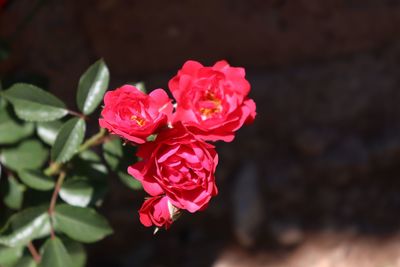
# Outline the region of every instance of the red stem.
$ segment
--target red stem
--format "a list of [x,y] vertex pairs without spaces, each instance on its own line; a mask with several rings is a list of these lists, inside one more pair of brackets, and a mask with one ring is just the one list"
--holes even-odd
[[[53,215],[59,192],[64,181],[66,175],[65,172],[61,171],[59,176],[54,190],[53,193],[48,211],[48,215],[49,214],[51,218],[52,216]],[[55,233],[53,225],[51,220],[51,229],[50,227],[51,234],[51,238],[54,239],[55,237]]]
[[28,249],[30,252],[36,264],[39,264],[41,261],[41,257],[34,245],[31,241],[27,244]]

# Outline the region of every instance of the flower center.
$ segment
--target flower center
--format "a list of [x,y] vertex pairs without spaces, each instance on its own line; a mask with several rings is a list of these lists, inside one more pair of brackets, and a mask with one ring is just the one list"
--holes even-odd
[[222,110],[221,100],[217,97],[216,97],[214,93],[208,91],[205,95],[201,104],[200,111],[202,119],[206,119],[213,115],[217,113],[220,113]]
[[138,126],[142,127],[146,122],[143,118],[135,115],[132,115],[130,119],[136,122]]

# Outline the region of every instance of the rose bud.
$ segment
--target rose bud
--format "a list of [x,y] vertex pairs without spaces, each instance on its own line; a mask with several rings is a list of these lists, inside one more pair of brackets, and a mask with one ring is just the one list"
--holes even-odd
[[169,87],[173,95],[177,102],[176,112],[174,116],[174,121],[180,121],[196,136],[208,141],[213,141],[222,140],[230,143],[234,138],[234,133],[245,123],[249,123],[254,120],[256,113],[256,105],[252,99],[247,98],[250,88],[250,84],[245,78],[245,69],[237,67],[232,67],[225,61],[220,61],[211,67],[205,67],[197,61],[187,61],[177,75],[169,81]]
[[134,86],[129,85],[125,85],[115,90],[107,92],[104,98],[104,107],[101,113],[102,117],[99,121],[100,126],[107,129],[112,133],[132,142],[139,144],[146,142],[146,138],[156,132],[160,128],[168,124],[168,120],[171,116],[173,108],[171,101],[166,93],[163,89],[157,89],[153,91],[148,95],[142,92]]
[[164,227],[168,229],[173,222],[174,214],[171,214],[171,208],[169,207],[172,205],[168,203],[168,198],[164,196],[156,196],[150,198],[145,201],[139,211],[140,221],[144,226],[149,227],[153,225],[159,228]]

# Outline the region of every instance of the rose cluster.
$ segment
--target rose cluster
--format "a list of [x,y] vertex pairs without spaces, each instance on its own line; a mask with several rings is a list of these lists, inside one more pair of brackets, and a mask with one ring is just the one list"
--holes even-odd
[[148,95],[131,85],[125,85],[113,91],[107,92],[104,98],[104,105],[99,122],[101,127],[108,129],[110,133],[120,136],[128,142],[138,146],[137,156],[142,160],[128,167],[128,173],[141,182],[145,191],[150,195],[145,201],[139,212],[141,223],[146,226],[169,227],[177,217],[182,209],[192,213],[203,210],[207,207],[210,199],[218,193],[215,178],[215,173],[218,160],[218,155],[213,145],[207,142],[221,140],[227,142],[233,141],[236,131],[244,125],[253,121],[256,114],[256,106],[253,100],[248,97],[250,85],[245,76],[245,69],[238,67],[232,67],[225,61],[219,61],[211,67],[206,67],[195,61],[187,61],[174,77],[169,82],[169,88],[176,102],[174,103],[163,89],[155,89]]

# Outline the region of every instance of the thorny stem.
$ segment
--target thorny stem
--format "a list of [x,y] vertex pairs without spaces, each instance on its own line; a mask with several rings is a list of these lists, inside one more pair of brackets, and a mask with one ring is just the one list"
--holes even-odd
[[[49,176],[59,174],[52,196],[49,207],[48,212],[51,219],[53,216],[58,196],[65,178],[66,174],[62,169],[64,165],[61,163],[54,162],[43,172]],[[106,135],[106,129],[101,128],[99,132],[88,139],[79,147],[77,153],[80,153],[88,149],[93,146],[97,145],[105,141]],[[50,231],[51,237],[53,240],[56,236],[52,220],[50,222]],[[35,249],[31,251],[33,257],[35,258],[34,253]],[[36,257],[35,262],[38,260],[40,263],[40,259]],[[32,247],[34,248],[32,243]],[[38,254],[39,257],[41,256]],[[31,248],[28,249],[31,250]]]
[[27,245],[28,249],[30,252],[32,256],[32,257],[36,264],[39,264],[41,261],[41,257],[37,250],[31,240]]
[[[44,171],[46,175],[53,175],[59,173],[59,174],[53,193],[48,211],[50,218],[54,213],[54,211],[58,196],[65,178],[66,174],[62,169],[63,165],[62,163],[53,162],[48,168]],[[99,132],[88,139],[79,147],[77,153],[80,153],[88,149],[93,146],[97,145],[103,142],[106,133],[105,129],[101,128]],[[53,226],[51,222],[51,238],[55,238],[55,234]]]
[[[77,153],[80,153],[90,148],[91,147],[95,146],[104,142],[106,135],[106,130],[102,128],[101,128],[99,132],[88,139],[81,145],[77,151]],[[54,162],[50,164],[50,166],[46,169],[45,169],[44,173],[49,176],[54,175],[60,173],[61,169],[64,165],[61,163]]]
[[[48,212],[51,218],[54,213],[54,211],[58,196],[59,192],[64,181],[66,175],[65,172],[61,171],[59,176],[51,199],[50,204],[48,211]],[[54,226],[53,228],[52,220],[51,223],[51,238],[54,239],[55,237]]]

